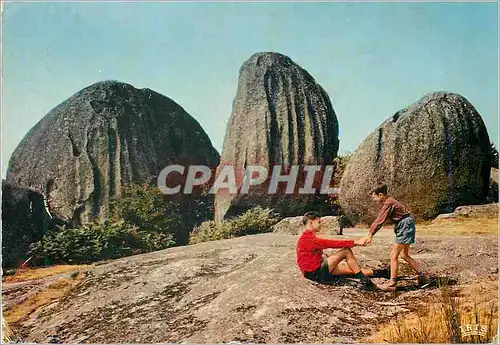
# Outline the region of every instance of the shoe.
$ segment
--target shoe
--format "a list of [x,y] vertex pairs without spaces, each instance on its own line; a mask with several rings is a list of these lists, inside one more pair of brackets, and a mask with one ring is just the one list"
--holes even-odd
[[374,269],[373,272],[373,278],[381,278],[390,279],[390,266],[386,266],[386,267],[378,269]]
[[381,290],[387,292],[395,292],[397,288],[397,282],[392,280],[388,280],[390,281],[385,284],[381,284],[376,286]]
[[366,291],[373,291],[377,289],[377,286],[368,278],[366,279],[361,279],[359,282],[359,288]]
[[386,266],[386,267],[382,269],[382,278],[389,279],[390,279],[391,275],[391,270],[390,266]]

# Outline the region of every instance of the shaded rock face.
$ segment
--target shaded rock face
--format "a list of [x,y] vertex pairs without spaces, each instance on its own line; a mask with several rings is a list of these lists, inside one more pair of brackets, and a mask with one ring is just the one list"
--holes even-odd
[[44,216],[44,209],[43,196],[35,191],[31,191],[25,188],[21,188],[10,185],[2,181],[2,267],[12,267],[17,266],[22,262],[27,259],[27,253],[29,249],[29,245],[41,239],[43,231],[43,222],[46,220]]
[[499,170],[496,168],[491,168],[490,172],[491,172],[490,176],[490,180],[491,180],[496,183],[498,184],[498,180]]
[[110,198],[120,194],[120,186],[130,183],[156,182],[155,178],[164,167],[171,164],[199,164],[217,167],[219,156],[199,123],[174,101],[149,89],[137,89],[130,85],[112,81],[107,81],[94,84],[80,91],[52,110],[30,130],[15,150],[9,163],[7,182],[19,186],[30,186],[51,197],[50,211],[63,219],[74,219],[79,223],[107,217]]
[[430,219],[441,213],[452,212],[455,206],[484,203],[489,184],[490,170],[489,137],[482,119],[474,107],[463,96],[445,92],[438,92],[427,95],[409,107],[398,112],[386,121],[363,141],[351,158],[341,181],[341,201],[344,211],[348,214],[360,215],[362,220],[370,222],[376,216],[379,206],[372,203],[368,195],[370,191],[380,183],[388,184],[389,193],[404,204],[417,218]]
[[[337,153],[339,145],[337,119],[328,95],[312,76],[286,56],[276,53],[257,53],[244,63],[240,70],[237,92],[233,104],[233,110],[227,127],[219,169],[225,165],[234,166],[237,185],[240,186],[244,170],[248,165],[258,165],[271,168],[268,173],[270,178],[273,164],[285,166],[311,164],[323,165],[330,164]],[[304,196],[297,197],[269,196],[266,192],[269,183],[263,183],[260,188],[250,187],[249,197],[238,197],[222,191],[216,195],[215,217],[216,221],[241,213],[255,205],[272,206],[283,215],[295,214],[311,202],[312,197]]]
[[487,201],[491,202],[498,203],[499,192],[498,185],[498,169],[496,168],[491,168],[490,172],[490,182]]

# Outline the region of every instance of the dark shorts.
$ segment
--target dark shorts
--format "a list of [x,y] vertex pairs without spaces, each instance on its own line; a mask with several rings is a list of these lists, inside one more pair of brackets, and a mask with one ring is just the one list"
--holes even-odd
[[394,231],[396,236],[395,241],[396,244],[415,244],[415,238],[416,230],[415,223],[412,217],[409,216],[402,219],[395,224]]
[[319,268],[314,271],[310,272],[304,272],[304,275],[307,279],[315,281],[319,283],[330,283],[336,280],[337,279],[329,270],[327,261],[323,259]]

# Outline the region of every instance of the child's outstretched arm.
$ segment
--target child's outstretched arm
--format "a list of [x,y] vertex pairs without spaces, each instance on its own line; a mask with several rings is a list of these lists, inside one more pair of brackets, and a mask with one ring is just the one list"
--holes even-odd
[[313,240],[316,245],[322,249],[326,249],[347,248],[351,248],[354,246],[364,246],[365,244],[365,239],[354,240],[352,239],[329,239],[316,236],[315,236],[314,240]]

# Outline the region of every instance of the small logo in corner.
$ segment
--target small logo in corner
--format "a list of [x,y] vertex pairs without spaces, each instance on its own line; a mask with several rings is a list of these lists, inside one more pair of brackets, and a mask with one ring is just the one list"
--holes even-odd
[[463,337],[472,336],[486,336],[488,328],[486,325],[474,324],[467,324],[460,327],[462,339]]

